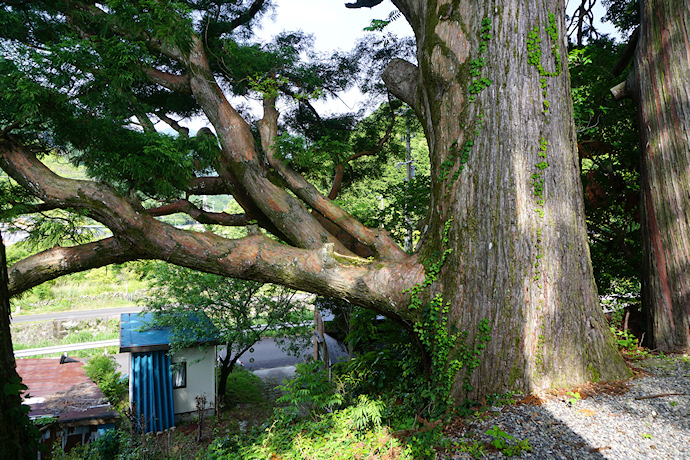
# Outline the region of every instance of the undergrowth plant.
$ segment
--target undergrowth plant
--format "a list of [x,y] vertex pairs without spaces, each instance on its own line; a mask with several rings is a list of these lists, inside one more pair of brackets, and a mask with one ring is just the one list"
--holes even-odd
[[515,456],[520,454],[524,451],[528,452],[532,450],[532,448],[528,440],[515,440],[514,436],[508,434],[496,425],[495,425],[485,433],[493,437],[490,443],[492,446],[500,451],[505,455],[509,457]]
[[406,447],[403,442],[392,435],[391,430],[385,423],[385,403],[381,400],[361,394],[348,405],[321,367],[321,363],[299,364],[295,379],[279,387],[286,393],[278,401],[289,406],[276,408],[274,415],[270,421],[243,436],[233,435],[215,440],[199,458],[212,459],[255,459],[278,458],[287,459],[384,458],[406,459],[423,458],[412,454],[412,450]]
[[[474,390],[469,379],[481,362],[480,356],[490,338],[491,327],[487,318],[482,319],[477,326],[478,332],[470,343],[468,340],[469,332],[459,330],[448,323],[448,315],[450,308],[450,302],[444,302],[441,293],[437,294],[426,304],[422,299],[425,291],[437,281],[446,258],[453,250],[446,247],[440,254],[436,252],[425,263],[425,280],[411,289],[411,300],[410,309],[418,310],[421,318],[413,324],[413,329],[421,344],[430,356],[432,372],[420,396],[426,400],[429,414],[435,416],[454,407],[455,403],[451,390],[456,375],[461,369],[465,369],[462,388],[465,392]],[[453,218],[445,222],[441,240],[443,248],[448,246],[448,236]]]
[[285,393],[277,401],[287,405],[291,414],[296,415],[300,413],[315,415],[323,413],[330,413],[343,404],[344,400],[342,393],[336,391],[336,385],[328,378],[328,373],[323,370],[321,362],[298,363],[295,378],[286,381],[279,389]]

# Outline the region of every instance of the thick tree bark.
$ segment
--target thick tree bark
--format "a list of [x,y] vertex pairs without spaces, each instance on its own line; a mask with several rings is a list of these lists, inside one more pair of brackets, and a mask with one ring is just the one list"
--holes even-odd
[[642,293],[643,307],[648,317],[647,338],[651,347],[666,351],[687,351],[690,346],[690,280],[687,273],[690,268],[690,184],[686,173],[690,170],[690,43],[690,10],[686,1],[678,0],[642,0],[641,5],[641,19],[640,36],[635,61],[635,72],[637,83],[637,98],[640,123],[642,161],[643,245],[643,286]]
[[21,392],[21,380],[16,371],[10,328],[10,307],[7,283],[8,276],[6,263],[5,248],[0,235],[0,374],[0,458],[6,458],[27,459],[36,458],[37,441],[34,437],[34,433],[29,429],[32,425],[27,416],[25,410],[28,406],[22,406]]
[[[467,365],[455,377],[454,394],[463,395],[462,387],[473,387],[470,396],[516,389],[528,391],[589,381],[620,379],[629,373],[617,351],[600,308],[589,256],[577,156],[563,32],[563,1],[441,1],[397,1],[420,27],[415,29],[420,67],[412,106],[416,108],[425,127],[432,158],[431,230],[421,253],[422,260],[438,260],[442,251],[451,250],[427,299],[439,294],[449,306],[450,323],[468,334],[464,344],[470,349],[479,345],[479,322],[488,320],[492,338],[481,353],[481,361],[473,375]],[[461,338],[455,349],[455,357],[467,362]],[[393,89],[404,88],[408,100],[411,90],[398,82]],[[449,225],[448,238],[443,237],[444,222]]]

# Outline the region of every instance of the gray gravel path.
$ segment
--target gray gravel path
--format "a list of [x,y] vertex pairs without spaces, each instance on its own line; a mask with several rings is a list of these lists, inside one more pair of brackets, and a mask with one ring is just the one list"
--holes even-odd
[[[523,452],[516,458],[557,459],[690,459],[690,359],[686,356],[654,357],[635,364],[650,374],[626,383],[630,391],[616,395],[600,394],[584,399],[571,401],[570,396],[552,397],[545,404],[538,406],[524,404],[492,408],[486,420],[473,420],[467,427],[458,430],[456,439],[460,440],[463,436],[489,443],[493,438],[485,433],[495,425],[516,440],[527,439],[533,448],[531,452]],[[487,448],[483,458],[505,458],[502,452],[489,452]],[[474,458],[462,451],[446,457],[453,459]],[[681,393],[685,395],[659,396],[668,393]],[[659,397],[640,399],[649,396]]]

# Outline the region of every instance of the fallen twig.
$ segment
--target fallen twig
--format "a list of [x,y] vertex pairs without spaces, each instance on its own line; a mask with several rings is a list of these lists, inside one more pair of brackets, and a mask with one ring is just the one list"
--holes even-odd
[[690,394],[686,393],[665,393],[661,394],[646,396],[635,397],[634,399],[637,400],[642,400],[655,398],[669,396],[690,396]]

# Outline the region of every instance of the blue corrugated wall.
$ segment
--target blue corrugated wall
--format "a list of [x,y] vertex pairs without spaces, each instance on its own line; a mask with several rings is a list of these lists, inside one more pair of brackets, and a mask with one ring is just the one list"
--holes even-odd
[[142,428],[144,432],[155,432],[164,430],[174,426],[174,414],[172,388],[172,374],[170,368],[170,360],[165,351],[152,351],[154,352],[132,353],[131,369],[132,387],[132,403],[139,419],[144,424]]

